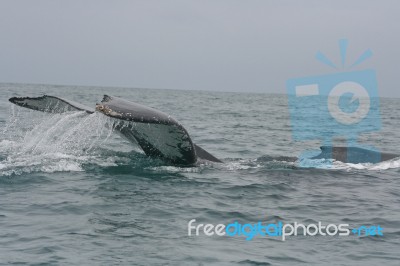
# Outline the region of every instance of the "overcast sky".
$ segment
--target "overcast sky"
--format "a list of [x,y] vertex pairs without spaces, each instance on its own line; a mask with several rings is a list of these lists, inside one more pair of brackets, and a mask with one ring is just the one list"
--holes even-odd
[[336,0],[332,1],[310,0],[277,1],[259,0],[196,0],[141,0],[114,1],[92,0],[35,0],[0,0],[0,82],[40,83],[51,84],[115,86],[154,88],[286,93],[285,82],[290,78],[335,73],[349,69],[333,69],[314,59],[316,52],[320,51],[327,55],[335,64],[341,65],[338,40],[346,37],[349,41],[347,63],[351,63],[368,48],[373,51],[373,57],[351,70],[376,69],[380,95],[400,97],[399,81],[400,75],[400,1]]

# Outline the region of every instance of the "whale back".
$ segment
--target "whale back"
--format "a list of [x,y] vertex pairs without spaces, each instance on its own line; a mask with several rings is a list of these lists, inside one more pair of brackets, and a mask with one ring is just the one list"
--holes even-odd
[[376,163],[380,162],[385,161],[399,157],[400,155],[396,154],[379,152],[375,150],[371,150],[359,147],[354,147],[350,146],[348,147],[326,146],[320,146],[321,153],[311,159],[332,159],[343,162],[348,163]]

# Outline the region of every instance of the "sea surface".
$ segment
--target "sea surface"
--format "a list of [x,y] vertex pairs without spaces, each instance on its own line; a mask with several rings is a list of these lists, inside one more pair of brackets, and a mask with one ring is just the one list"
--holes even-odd
[[[286,161],[284,156],[297,156],[305,150],[320,147],[320,141],[294,142],[292,138],[286,95],[120,88],[13,84],[0,84],[0,265],[400,265],[400,159],[374,164],[347,164],[333,161],[331,167],[303,167],[297,162]],[[88,115],[81,112],[51,114],[34,111],[11,105],[7,100],[14,96],[40,96],[44,94],[59,96],[93,107],[106,94],[120,97],[156,108],[173,116],[185,126],[194,142],[225,162],[223,163],[201,163],[194,167],[175,167],[145,156],[140,149],[113,132],[111,119],[99,113]],[[265,223],[304,224],[349,224],[350,228],[378,225],[383,229],[383,236],[371,236],[351,234],[347,236],[289,236],[284,242],[280,236],[257,236],[248,241],[244,235],[224,236],[188,235],[188,222],[196,218],[195,224]],[[383,99],[381,103],[382,131],[361,136],[360,140],[387,152],[400,153],[400,99]]]

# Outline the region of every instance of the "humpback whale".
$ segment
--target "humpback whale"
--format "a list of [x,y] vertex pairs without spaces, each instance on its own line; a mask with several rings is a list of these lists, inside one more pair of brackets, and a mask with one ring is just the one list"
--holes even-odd
[[[58,97],[45,95],[40,97],[14,97],[9,99],[9,101],[19,106],[35,110],[52,113],[60,113],[74,111],[83,111],[91,115],[96,111],[115,119],[115,130],[131,142],[138,144],[148,157],[161,159],[166,162],[176,165],[184,165],[188,166],[193,165],[200,160],[205,160],[213,162],[223,162],[197,145],[194,144],[187,131],[179,122],[169,115],[155,109],[133,102],[113,96],[104,95],[103,100],[97,104],[95,110],[78,103]],[[342,147],[322,146],[320,154],[309,159],[333,159],[344,162],[355,163],[379,162],[392,159],[400,156],[395,154],[387,153],[382,153],[358,147]],[[290,161],[299,159],[292,157]]]
[[45,95],[40,97],[14,97],[9,99],[9,101],[19,106],[39,111],[54,113],[62,113],[72,111],[84,111],[89,114],[93,113],[97,111],[116,120],[114,126],[119,133],[130,141],[138,144],[147,156],[154,158],[158,158],[175,165],[193,165],[200,159],[215,162],[223,162],[202,148],[193,143],[186,129],[176,120],[172,117],[158,110],[136,103],[132,102],[116,97],[105,95],[101,103],[96,104],[95,110],[75,102],[58,97]]

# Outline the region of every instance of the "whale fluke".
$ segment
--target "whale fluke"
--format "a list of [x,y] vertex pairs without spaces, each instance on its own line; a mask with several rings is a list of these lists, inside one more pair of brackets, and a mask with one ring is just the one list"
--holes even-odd
[[[96,105],[96,111],[100,112],[115,119],[114,127],[119,133],[130,141],[139,145],[148,157],[159,158],[167,162],[178,165],[193,165],[200,159],[216,162],[221,162],[221,161],[200,147],[193,143],[186,129],[176,120],[170,116],[158,110],[136,103],[112,96],[104,95],[102,102]],[[17,105],[30,109],[52,113],[61,113],[71,111],[85,111],[89,114],[94,113],[90,108],[75,102],[54,96],[45,95],[40,97],[13,97],[8,100]]]
[[58,97],[45,95],[40,97],[13,97],[9,99],[9,101],[19,106],[39,111],[54,113],[61,113],[71,111],[85,111],[88,113],[94,113],[94,111],[91,111],[90,108],[78,103]]

